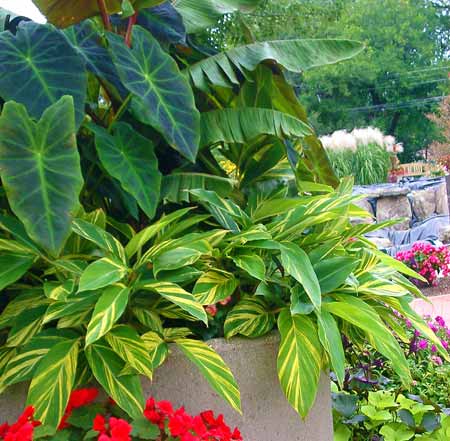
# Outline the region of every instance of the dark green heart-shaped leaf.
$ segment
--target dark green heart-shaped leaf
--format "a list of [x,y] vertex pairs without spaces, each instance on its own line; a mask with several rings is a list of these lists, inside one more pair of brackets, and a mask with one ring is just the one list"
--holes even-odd
[[148,30],[160,41],[165,43],[180,44],[186,44],[186,30],[181,16],[171,3],[166,1],[164,4],[148,9],[142,10],[139,14],[137,20],[137,24]]
[[180,72],[173,58],[162,49],[156,39],[147,31],[139,26],[134,26],[133,31],[133,46],[130,50],[125,44],[122,37],[114,34],[107,34],[111,52],[116,66],[122,81],[129,91],[135,95],[134,104],[137,117],[142,121],[154,127],[160,131],[170,145],[190,160],[194,161],[197,153],[199,141],[199,114],[195,106],[193,92],[185,78]]
[[73,98],[65,96],[46,110],[38,123],[34,122],[29,116],[24,106],[13,102],[5,103],[0,121],[0,171],[2,180],[11,208],[23,223],[29,236],[53,254],[57,255],[70,232],[73,212],[79,204],[78,199],[83,183],[80,165],[80,160],[76,144]]
[[118,73],[111,56],[106,47],[106,42],[103,41],[98,25],[92,20],[87,20],[65,30],[64,33],[72,45],[84,59],[88,70],[108,84],[108,93],[117,94],[121,98],[125,98],[128,92],[121,82]]
[[97,151],[101,161],[108,173],[120,182],[124,190],[132,195],[149,218],[154,217],[160,195],[161,175],[158,169],[158,162],[152,141],[142,136],[126,123],[119,123],[114,126],[112,135],[98,126],[90,125],[95,134]]
[[84,61],[69,43],[62,33],[51,26],[27,22],[20,25],[16,35],[6,32],[0,34],[0,95],[5,101],[13,100],[25,105],[30,115],[35,119],[39,119],[45,110],[65,95],[69,95],[73,97],[75,109],[76,129],[80,125],[84,117],[84,104],[86,95],[87,79]]

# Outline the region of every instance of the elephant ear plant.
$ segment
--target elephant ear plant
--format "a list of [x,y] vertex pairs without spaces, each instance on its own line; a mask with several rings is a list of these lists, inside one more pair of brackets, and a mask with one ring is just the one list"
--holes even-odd
[[[51,24],[24,23],[0,33],[0,174],[2,183],[0,225],[0,391],[20,382],[29,382],[28,403],[35,407],[35,416],[49,435],[57,429],[73,389],[96,380],[125,412],[138,419],[145,405],[139,376],[151,377],[169,354],[169,342],[178,346],[233,409],[240,411],[240,391],[228,366],[203,340],[207,337],[242,335],[249,338],[259,337],[278,327],[281,337],[278,365],[281,386],[293,407],[304,417],[314,403],[320,371],[332,367],[342,382],[344,363],[340,332],[348,333],[354,340],[366,338],[390,360],[406,386],[410,378],[404,358],[390,331],[396,309],[431,338],[435,338],[408,306],[410,294],[421,295],[397,270],[418,278],[410,269],[375,250],[362,236],[376,226],[350,226],[349,217],[362,215],[353,203],[350,180],[338,184],[325,153],[284,75],[286,69],[296,72],[350,58],[362,50],[360,43],[344,40],[294,40],[254,43],[219,53],[196,43],[196,34],[215,23],[220,14],[253,10],[258,0],[158,1],[85,1],[82,9],[73,2],[34,0]],[[213,318],[208,307],[223,302],[222,319]]]

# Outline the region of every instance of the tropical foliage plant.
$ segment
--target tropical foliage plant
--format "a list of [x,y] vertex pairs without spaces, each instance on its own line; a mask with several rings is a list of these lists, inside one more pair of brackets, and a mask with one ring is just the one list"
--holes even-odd
[[[281,335],[278,368],[281,385],[290,403],[304,417],[314,402],[321,370],[331,365],[341,380],[344,374],[344,353],[340,340],[340,330],[371,340],[377,349],[391,360],[405,386],[411,381],[404,355],[386,325],[395,309],[411,319],[443,351],[438,339],[408,307],[409,294],[419,294],[417,288],[395,270],[420,279],[410,268],[377,252],[361,236],[376,226],[350,226],[349,217],[365,215],[353,205],[352,182],[345,179],[339,186],[322,145],[308,123],[305,112],[284,77],[284,70],[298,71],[350,58],[362,50],[360,43],[344,40],[295,40],[248,44],[219,54],[196,44],[192,36],[223,12],[237,9],[250,10],[257,0],[208,2],[140,0],[127,2],[89,0],[82,11],[72,2],[35,0],[52,24],[21,23],[15,32],[0,32],[0,94],[3,109],[0,117],[1,233],[0,390],[24,381],[30,382],[27,402],[35,407],[35,416],[50,432],[59,426],[73,389],[95,380],[131,418],[141,416],[145,405],[139,376],[151,377],[169,354],[169,343],[177,345],[228,403],[240,412],[239,388],[229,368],[202,338],[241,335],[251,338],[262,336],[277,326]],[[207,312],[208,306],[227,302],[218,325]]]

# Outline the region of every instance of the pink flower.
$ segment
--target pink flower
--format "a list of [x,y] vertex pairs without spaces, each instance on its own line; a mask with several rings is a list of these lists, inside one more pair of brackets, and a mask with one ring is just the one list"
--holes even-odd
[[216,305],[215,304],[213,305],[209,305],[205,307],[206,312],[209,314],[213,317],[217,314],[218,309]]
[[443,363],[443,359],[442,361],[441,357],[433,355],[432,357],[431,355],[431,358],[432,362],[439,366],[441,366]]
[[427,349],[428,347],[428,343],[427,341],[422,339],[423,340],[419,340],[418,344],[418,348],[422,350]]

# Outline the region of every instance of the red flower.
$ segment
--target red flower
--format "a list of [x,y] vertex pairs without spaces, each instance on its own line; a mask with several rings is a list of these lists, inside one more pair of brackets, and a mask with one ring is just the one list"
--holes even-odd
[[101,415],[97,415],[94,420],[93,425],[93,431],[100,432],[99,435],[98,441],[131,441],[130,434],[132,430],[132,426],[126,421],[118,418],[111,417],[107,425],[105,418]]
[[98,394],[98,390],[95,388],[84,388],[72,392],[67,406],[64,414],[58,428],[60,430],[67,428],[69,425],[67,421],[71,414],[74,409],[87,405],[93,402],[97,398]]
[[19,417],[17,421],[12,425],[4,424],[0,426],[0,437],[5,441],[32,441],[34,428],[35,427],[40,425],[40,422],[34,420],[34,409],[32,406],[28,406]]

